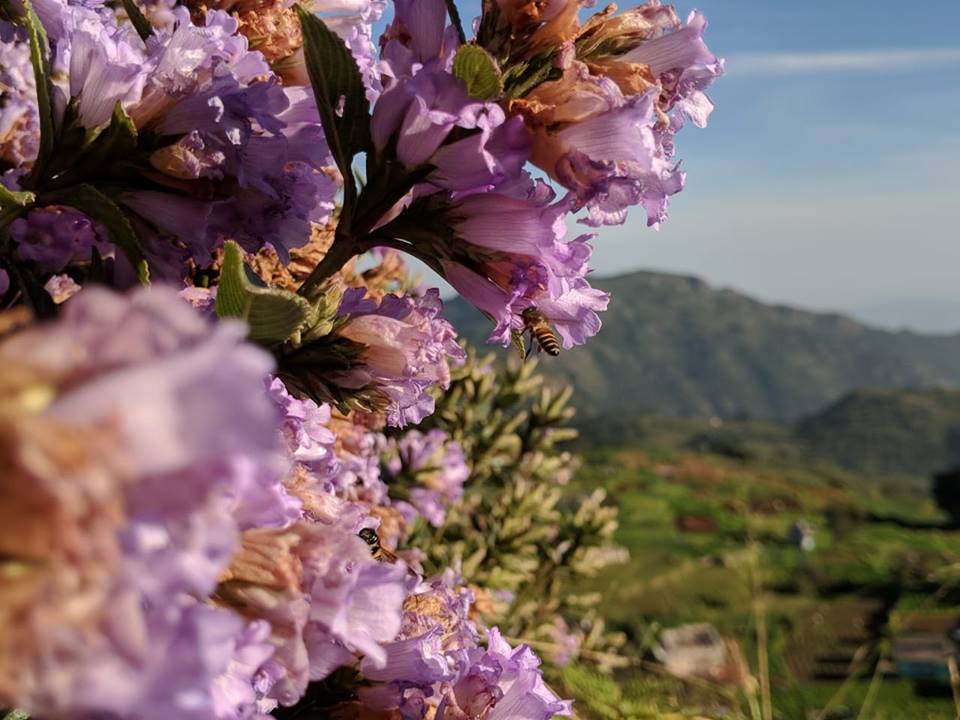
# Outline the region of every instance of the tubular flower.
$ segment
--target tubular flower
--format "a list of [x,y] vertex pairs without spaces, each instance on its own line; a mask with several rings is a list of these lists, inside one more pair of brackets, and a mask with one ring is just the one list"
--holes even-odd
[[[302,90],[283,88],[259,52],[250,51],[235,19],[220,11],[208,11],[202,27],[193,24],[185,7],[171,9],[172,21],[143,42],[128,23],[118,24],[113,12],[45,0],[37,6],[53,48],[53,62],[65,80],[56,86],[58,121],[72,132],[81,130],[94,138],[111,122],[118,107],[131,118],[139,137],[160,139],[141,142],[125,161],[98,168],[94,177],[113,183],[137,174],[143,180],[117,197],[130,216],[155,278],[179,281],[187,271],[188,260],[202,267],[212,264],[215,249],[229,236],[253,251],[269,242],[284,259],[288,248],[305,243],[313,223],[328,219],[338,187],[323,168],[330,164],[315,104]],[[21,55],[23,45],[14,26],[0,21],[0,53]],[[29,125],[31,115],[12,102],[4,110],[0,127]],[[61,226],[58,241],[65,248],[87,243],[82,235],[71,239],[69,227]],[[132,273],[119,271],[118,279]]]
[[436,254],[445,278],[466,299],[492,319],[496,323],[488,341],[508,345],[513,334],[525,330],[524,310],[534,309],[561,330],[564,348],[580,344],[599,330],[600,322],[595,313],[606,309],[607,295],[589,287],[585,278],[592,249],[587,234],[565,242],[565,216],[572,204],[569,197],[555,203],[549,187],[526,179],[500,188],[505,192],[469,195],[459,200],[443,198],[439,195],[426,199],[425,203],[439,202],[451,236],[443,243],[438,243],[429,251]]
[[610,7],[587,22],[556,54],[554,61],[563,74],[557,79],[543,82],[508,103],[511,111],[522,114],[534,135],[532,161],[575,195],[578,204],[589,209],[584,222],[591,225],[623,223],[630,205],[642,204],[650,225],[658,225],[666,216],[669,197],[683,189],[684,175],[671,160],[674,153],[673,137],[687,118],[703,128],[713,106],[703,91],[722,71],[724,63],[711,53],[701,38],[707,23],[701,14],[693,12],[683,26],[672,9],[656,0],[614,16]]
[[381,68],[388,89],[395,81],[412,76],[425,67],[449,69],[454,55],[460,43],[454,28],[446,25],[446,6],[444,0],[399,0],[394,3],[394,20],[380,38],[381,52]]
[[361,389],[373,396],[375,404],[386,412],[387,424],[402,427],[409,422],[417,423],[433,411],[434,398],[426,392],[431,387],[447,388],[450,380],[449,362],[461,362],[466,355],[456,342],[454,329],[439,316],[442,306],[438,291],[434,289],[421,296],[405,296],[387,295],[378,303],[364,298],[365,291],[361,288],[347,290],[337,315],[344,321],[337,331],[339,336],[360,346],[359,364],[349,369],[332,373],[332,380],[341,387]]
[[35,78],[30,61],[29,47],[23,30],[7,26],[0,29],[0,163],[13,168],[29,168],[37,157],[40,137],[39,115],[37,111]]
[[246,617],[269,620],[272,630],[270,641],[276,649],[273,660],[283,668],[269,694],[281,704],[292,705],[303,695],[309,680],[321,680],[339,667],[353,663],[360,652],[378,667],[386,662],[387,654],[382,644],[395,637],[400,628],[406,570],[401,566],[376,562],[356,532],[369,521],[362,507],[327,494],[325,512],[284,529],[250,530],[244,534],[243,548],[222,578],[217,597],[241,611]]
[[[242,328],[228,323],[212,328],[171,292],[156,290],[125,298],[97,289],[86,289],[67,302],[57,324],[19,332],[0,344],[0,358],[14,371],[5,375],[0,406],[5,473],[0,488],[3,497],[2,558],[24,572],[5,574],[3,611],[8,632],[0,646],[0,703],[40,714],[214,718],[214,686],[227,670],[246,627],[240,616],[202,604],[237,546],[238,528],[227,508],[245,480],[235,469],[238,461],[274,468],[277,448],[272,409],[259,383],[271,364],[264,352],[241,344]],[[230,364],[230,374],[218,373],[222,361]]]
[[29,212],[26,217],[15,220],[11,225],[11,237],[15,243],[18,255],[24,260],[33,261],[42,272],[56,272],[74,261],[89,261],[95,247],[101,255],[111,252],[105,230],[91,221],[87,216],[69,207],[50,206]]
[[468,663],[451,687],[445,689],[445,696],[436,713],[437,720],[483,717],[489,720],[548,720],[557,715],[572,716],[570,701],[561,701],[544,683],[539,669],[540,661],[527,645],[522,645],[514,649],[503,639],[496,627],[488,631],[488,646],[486,650],[478,648],[470,652]]
[[447,190],[464,192],[490,189],[518,175],[529,154],[529,137],[519,118],[508,119],[499,105],[474,100],[469,97],[462,82],[438,66],[432,65],[410,78],[400,80],[382,96],[375,106],[371,123],[371,132],[375,148],[383,153],[390,144],[403,166],[411,170],[428,164],[434,167],[426,181]]

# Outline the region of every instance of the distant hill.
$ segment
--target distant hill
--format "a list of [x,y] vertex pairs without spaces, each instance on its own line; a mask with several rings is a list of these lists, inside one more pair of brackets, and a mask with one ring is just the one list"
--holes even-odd
[[[590,282],[612,294],[610,309],[603,315],[603,330],[585,346],[554,359],[546,357],[541,365],[550,381],[575,384],[577,405],[589,414],[635,411],[677,416],[793,420],[818,410],[849,392],[866,387],[899,388],[947,388],[960,386],[960,334],[937,336],[905,331],[894,332],[872,328],[840,315],[808,312],[759,302],[732,290],[714,288],[697,278],[650,272],[639,272],[607,279],[593,278]],[[489,322],[458,297],[447,304],[446,314],[464,336],[480,345],[489,332]]]
[[852,392],[820,411],[793,422],[722,421],[699,418],[680,418],[634,412],[579,413],[573,420],[580,433],[578,444],[580,451],[599,447],[691,450],[734,459],[813,467],[833,466],[871,477],[884,477],[900,487],[914,486],[926,494],[932,473],[960,467],[960,390],[915,390],[863,389]]
[[802,450],[811,455],[863,473],[885,473],[908,472],[926,475],[960,466],[960,391],[920,391],[867,389],[850,394],[821,412],[804,419],[795,425],[794,434]]

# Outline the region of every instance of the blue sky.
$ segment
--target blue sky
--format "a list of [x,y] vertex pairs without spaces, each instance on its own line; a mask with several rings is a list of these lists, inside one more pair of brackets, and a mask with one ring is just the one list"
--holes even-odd
[[[960,205],[960,0],[936,0],[924,3],[883,0],[702,0],[675,3],[682,16],[697,7],[710,19],[706,39],[715,53],[727,58],[727,75],[715,83],[710,93],[717,106],[708,129],[686,128],[678,139],[678,152],[688,173],[688,186],[672,203],[671,216],[659,232],[648,230],[638,209],[623,227],[604,228],[595,242],[594,266],[598,275],[648,268],[698,275],[717,285],[734,287],[762,299],[817,309],[839,310],[886,326],[960,331],[960,235],[955,219]],[[478,14],[479,2],[459,2],[465,20]]]
[[657,233],[645,230],[638,212],[623,227],[606,229],[596,241],[595,265],[598,273],[618,272],[621,268],[650,267],[697,274],[716,284],[736,287],[764,299],[815,308],[838,309],[882,324],[941,330],[960,330],[960,233],[955,220],[960,204],[960,1],[916,3],[859,0],[791,2],[776,0],[701,0],[697,4],[677,2],[678,10],[701,9],[709,17],[708,41],[714,51],[727,58],[727,75],[714,84],[711,95],[718,107],[707,130],[686,129],[677,143],[688,174],[688,186],[673,202],[670,220]]

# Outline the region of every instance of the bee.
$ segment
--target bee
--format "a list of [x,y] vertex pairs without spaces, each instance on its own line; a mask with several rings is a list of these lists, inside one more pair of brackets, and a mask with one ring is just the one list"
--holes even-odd
[[526,330],[530,332],[532,338],[540,349],[549,355],[555,357],[560,354],[560,343],[550,324],[544,315],[537,308],[529,307],[522,312],[522,316]]
[[392,564],[398,562],[399,558],[392,552],[382,546],[376,531],[370,528],[364,528],[359,531],[358,536],[370,547],[371,555],[378,561]]

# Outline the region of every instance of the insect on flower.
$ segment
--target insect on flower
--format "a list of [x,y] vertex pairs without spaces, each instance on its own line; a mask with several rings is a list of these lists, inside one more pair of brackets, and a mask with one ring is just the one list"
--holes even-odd
[[371,555],[379,562],[391,563],[392,564],[398,562],[399,558],[392,552],[382,546],[378,534],[371,528],[363,528],[358,532],[358,536],[370,546]]
[[560,355],[560,343],[552,327],[546,317],[536,308],[531,307],[524,310],[522,314],[525,330],[530,332],[532,340],[536,342],[539,349],[554,357]]

